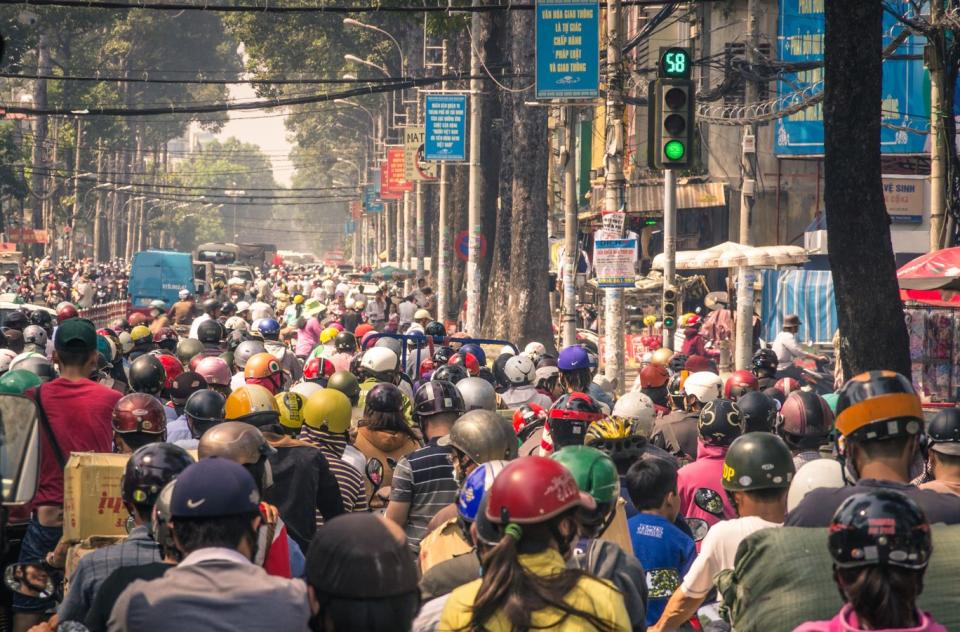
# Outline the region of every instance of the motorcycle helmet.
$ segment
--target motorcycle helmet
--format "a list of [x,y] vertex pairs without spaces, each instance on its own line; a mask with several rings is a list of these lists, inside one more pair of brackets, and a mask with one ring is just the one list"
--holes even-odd
[[723,387],[723,381],[716,373],[705,371],[690,374],[683,383],[683,392],[685,395],[692,396],[698,401],[703,404],[720,398]]
[[760,348],[754,355],[752,359],[752,368],[754,375],[760,378],[773,378],[776,374],[779,361],[777,355],[772,349],[766,348]]
[[756,391],[750,391],[741,396],[736,402],[740,409],[744,425],[744,433],[757,431],[774,432],[777,423],[778,409],[776,402],[764,393]]
[[743,433],[743,422],[742,413],[736,403],[725,399],[716,399],[706,403],[699,413],[698,422],[698,434],[705,445],[728,446]]
[[257,426],[269,425],[278,423],[279,411],[273,394],[265,387],[254,384],[246,384],[230,393],[225,402],[225,419],[229,421],[239,421]]
[[420,385],[414,396],[413,403],[413,416],[418,423],[425,418],[436,414],[447,413],[454,413],[461,416],[466,410],[466,405],[458,389],[453,383],[446,381],[433,380]]
[[759,390],[759,382],[756,376],[749,371],[743,370],[737,370],[725,381],[723,398],[735,401],[748,392]]
[[444,364],[436,369],[431,376],[431,381],[447,381],[456,384],[468,378],[467,371],[463,366]]
[[319,381],[321,384],[332,376],[336,369],[332,361],[326,358],[314,357],[306,361],[303,370],[303,379],[310,381]]
[[840,568],[852,568],[868,566],[890,566],[909,569],[923,569],[927,566],[933,549],[931,531],[928,521],[922,510],[913,500],[901,493],[893,490],[878,489],[848,497],[835,512],[828,531],[828,546],[835,565]]
[[202,322],[197,328],[197,337],[199,341],[206,345],[219,345],[222,339],[224,334],[222,325],[216,320],[210,319]]
[[590,495],[581,491],[569,470],[562,464],[545,457],[529,456],[509,463],[494,480],[486,495],[488,499],[485,515],[486,519],[497,525],[542,523],[568,511],[580,507],[591,511],[596,508],[596,503]]
[[641,389],[654,389],[666,386],[670,376],[668,371],[665,366],[651,363],[641,369],[639,375]]
[[793,450],[816,450],[825,443],[833,428],[834,420],[834,415],[826,402],[818,394],[808,391],[796,391],[789,394],[780,410],[780,423],[777,429],[779,434]]
[[118,434],[139,433],[154,435],[161,437],[166,433],[166,416],[163,405],[153,396],[145,393],[132,393],[120,399],[114,407],[112,415],[112,425],[114,432]]
[[591,423],[603,418],[603,414],[598,404],[586,393],[575,392],[561,396],[549,410],[548,429],[552,438],[555,450],[567,445],[582,445],[587,431]]
[[520,442],[525,442],[537,429],[545,427],[548,417],[547,410],[534,403],[529,403],[521,406],[514,411],[512,421],[514,430],[517,435]]
[[247,340],[239,344],[234,352],[234,364],[239,370],[244,370],[249,359],[255,355],[265,353],[266,349],[262,341],[256,340]]
[[121,481],[121,497],[124,502],[146,508],[152,507],[156,503],[161,491],[165,486],[176,478],[187,467],[196,462],[184,448],[168,443],[151,443],[138,448],[130,457],[125,466]]
[[200,353],[204,350],[203,343],[196,339],[184,338],[177,343],[176,352],[178,358],[184,365],[188,365],[193,357]]
[[517,456],[518,448],[517,437],[510,425],[496,413],[488,410],[474,410],[466,413],[454,422],[449,434],[439,439],[438,445],[442,447],[452,446],[468,457],[474,463],[479,464],[494,460],[511,460]]
[[347,396],[335,389],[326,388],[318,391],[309,396],[302,412],[304,424],[314,429],[327,431],[333,434],[342,434],[347,433],[351,426],[352,407]]
[[225,387],[229,387],[232,376],[226,361],[219,357],[211,356],[202,358],[196,367],[196,373],[202,376],[209,385]]
[[766,489],[789,489],[796,471],[792,453],[781,438],[773,434],[761,432],[751,432],[738,437],[730,445],[724,458],[723,474],[721,484],[727,492],[738,491],[752,491]]
[[494,387],[487,381],[479,377],[468,377],[456,382],[456,387],[462,396],[466,411],[476,410],[481,409],[491,411],[496,410],[497,406],[497,396]]
[[357,340],[354,334],[346,331],[337,334],[334,340],[334,345],[336,350],[341,353],[355,353],[357,350]]

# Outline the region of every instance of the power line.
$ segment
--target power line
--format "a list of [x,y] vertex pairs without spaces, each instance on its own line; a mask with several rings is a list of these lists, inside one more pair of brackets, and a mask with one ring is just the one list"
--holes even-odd
[[86,75],[56,75],[22,74],[6,72],[0,72],[0,78],[24,80],[85,81],[128,83],[163,84],[191,84],[208,85],[261,84],[291,85],[336,84],[347,84],[388,83],[411,79],[411,77],[368,77],[353,79],[335,78],[331,79],[275,78],[253,78],[219,79],[199,77],[195,78],[174,79],[149,77],[150,74],[168,74],[165,70],[142,71],[143,76],[120,77],[114,76]]
[[[165,11],[204,11],[228,13],[314,13],[348,14],[375,13],[385,14],[390,13],[479,13],[524,10],[534,10],[534,4],[483,5],[479,6],[465,5],[461,6],[441,5],[433,6],[421,5],[399,6],[325,5],[278,6],[266,4],[262,5],[243,5],[231,6],[227,5],[187,4],[171,2],[141,2],[134,4],[110,0],[89,1],[85,0],[0,0],[0,5],[37,6],[52,6],[72,8],[130,10],[146,9]],[[622,0],[621,6],[640,6],[661,5],[664,0]],[[601,0],[598,5],[605,8],[606,2]]]

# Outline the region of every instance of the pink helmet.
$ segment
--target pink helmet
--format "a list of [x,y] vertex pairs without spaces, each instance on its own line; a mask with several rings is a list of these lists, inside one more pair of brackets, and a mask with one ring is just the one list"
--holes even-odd
[[226,386],[230,386],[231,376],[231,372],[227,364],[222,358],[215,356],[209,356],[201,360],[197,365],[195,370],[199,374],[211,385]]
[[337,322],[333,322],[328,326],[335,329],[339,332],[343,332],[344,331],[344,327],[341,323]]

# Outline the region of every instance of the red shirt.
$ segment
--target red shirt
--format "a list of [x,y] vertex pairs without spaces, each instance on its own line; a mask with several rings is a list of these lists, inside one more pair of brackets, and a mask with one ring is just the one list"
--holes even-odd
[[[70,381],[61,377],[41,386],[41,402],[64,457],[68,460],[71,452],[112,452],[112,412],[115,405],[122,396],[119,392],[89,380]],[[40,430],[41,451],[40,470],[38,489],[33,501],[33,506],[63,505],[63,471],[45,432]],[[33,397],[32,389],[27,395]]]

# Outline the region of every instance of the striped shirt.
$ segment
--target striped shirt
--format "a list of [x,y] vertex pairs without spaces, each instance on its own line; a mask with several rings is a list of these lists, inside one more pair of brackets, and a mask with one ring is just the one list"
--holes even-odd
[[[344,513],[367,511],[367,501],[363,476],[353,467],[344,461],[342,457],[347,444],[346,435],[333,434],[304,425],[301,430],[299,438],[303,442],[318,448],[324,455],[332,472],[338,483],[343,502]],[[322,515],[317,510],[317,525],[321,526],[323,522]]]
[[402,458],[394,469],[390,500],[411,503],[405,527],[408,545],[415,553],[419,553],[419,544],[425,535],[429,522],[439,510],[457,500],[458,486],[453,477],[453,470],[449,458],[449,450],[437,445],[438,438],[433,438],[423,447]]

